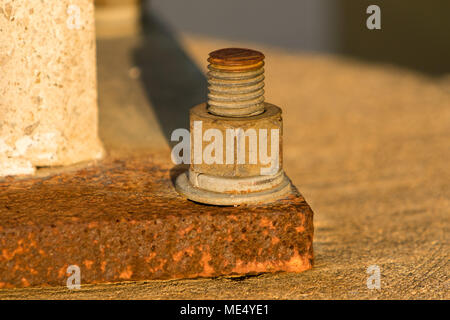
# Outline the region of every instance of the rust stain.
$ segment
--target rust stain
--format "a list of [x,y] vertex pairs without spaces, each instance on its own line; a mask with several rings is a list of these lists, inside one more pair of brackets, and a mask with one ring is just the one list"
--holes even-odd
[[145,262],[147,262],[147,263],[151,261],[156,255],[156,254],[157,253],[153,252],[151,253],[150,253],[148,257],[145,258]]
[[133,274],[133,272],[131,266],[127,266],[126,270],[122,271],[119,276],[119,278],[126,280],[132,279],[131,278]]
[[106,261],[102,261],[101,264],[100,268],[102,272],[105,272],[106,268],[106,263],[107,265]]
[[30,284],[27,279],[23,277],[21,280],[22,285],[25,287],[26,287],[30,286]]
[[263,217],[260,220],[259,226],[260,225],[262,227],[269,227],[270,229],[274,229],[274,226],[272,225],[272,221],[267,218]]
[[67,272],[67,267],[69,266],[63,266],[63,267],[59,269],[58,273],[58,277],[59,279],[65,277],[63,276],[67,275],[66,270]]
[[193,255],[194,251],[195,250],[191,247],[188,247],[188,248],[181,250],[177,252],[173,255],[173,259],[175,263],[179,262],[183,257],[183,256],[187,256],[190,257]]
[[2,251],[2,255],[4,259],[8,261],[13,259],[17,254],[21,254],[25,251],[23,247],[21,246],[23,242],[23,240],[19,240],[18,245],[19,246],[10,253],[9,252],[7,249],[3,249]]
[[88,224],[88,228],[92,229],[93,228],[97,228],[98,226],[98,222],[92,222]]
[[90,270],[94,262],[95,261],[90,260],[86,260],[83,262],[87,269]]
[[210,276],[215,274],[215,272],[213,268],[211,266],[209,262],[213,259],[208,251],[204,251],[201,258],[200,262],[203,267],[203,271],[199,274],[202,276]]
[[151,273],[155,273],[162,270],[165,265],[167,261],[166,259],[162,259],[157,266],[152,268],[153,267],[150,267],[148,268]]
[[192,226],[189,226],[184,229],[180,229],[178,232],[178,234],[182,237],[188,233],[195,228],[193,227],[195,226],[190,225]]

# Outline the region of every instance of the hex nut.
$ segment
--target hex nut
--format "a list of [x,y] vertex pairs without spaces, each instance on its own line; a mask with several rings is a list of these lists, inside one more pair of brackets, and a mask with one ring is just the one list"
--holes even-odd
[[[261,163],[261,158],[258,153],[260,140],[259,134],[261,129],[267,130],[267,154],[271,155],[272,148],[270,136],[271,130],[275,129],[279,131],[278,156],[278,162],[277,167],[282,169],[282,124],[281,109],[274,105],[265,102],[265,112],[261,114],[249,117],[242,118],[218,116],[208,112],[206,104],[205,103],[192,108],[190,112],[190,130],[192,139],[191,150],[191,170],[198,173],[227,177],[244,177],[261,176],[261,168],[266,168],[270,165]],[[222,133],[223,141],[223,148],[222,152],[223,164],[214,163],[210,164],[204,162],[200,163],[195,163],[194,159],[195,153],[195,145],[194,136],[195,130],[194,126],[196,121],[201,121],[202,125],[202,137],[207,130],[212,129],[218,130]],[[256,150],[249,147],[250,142],[250,138],[246,136],[245,153],[245,164],[238,164],[236,157],[239,153],[237,139],[235,139],[233,153],[235,156],[233,164],[226,164],[227,144],[227,130],[235,130],[240,128],[245,132],[249,129],[253,129],[256,135],[258,141]],[[205,148],[213,141],[206,141],[202,139],[202,151],[205,152]],[[256,159],[257,163],[250,163],[250,159]]]

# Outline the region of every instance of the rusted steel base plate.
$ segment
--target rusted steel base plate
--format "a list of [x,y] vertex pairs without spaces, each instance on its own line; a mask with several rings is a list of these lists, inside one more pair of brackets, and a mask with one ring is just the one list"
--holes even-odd
[[0,182],[0,288],[46,285],[58,286],[66,284],[68,276],[66,272],[69,265],[78,265],[81,271],[81,284],[134,280],[187,278],[280,271],[301,272],[312,267],[313,212],[303,198],[296,190],[287,198],[265,206],[218,207],[199,204],[186,200],[178,195],[173,186],[174,179],[184,168],[172,168],[155,155],[124,160],[107,160],[77,171],[61,173],[44,178],[19,180],[7,179]]

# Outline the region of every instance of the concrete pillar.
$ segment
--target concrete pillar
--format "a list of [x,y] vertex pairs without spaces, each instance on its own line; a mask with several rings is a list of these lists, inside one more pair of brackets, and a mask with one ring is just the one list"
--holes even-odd
[[23,174],[32,174],[37,166],[62,166],[102,157],[103,150],[98,137],[96,65],[96,54],[93,0],[66,0],[50,1],[32,0],[22,1],[0,0],[0,176]]

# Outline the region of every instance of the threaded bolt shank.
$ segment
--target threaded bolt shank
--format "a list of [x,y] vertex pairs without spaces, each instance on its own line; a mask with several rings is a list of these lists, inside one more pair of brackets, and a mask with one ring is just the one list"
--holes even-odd
[[208,99],[208,111],[213,114],[221,116],[234,117],[247,117],[259,114],[264,112],[264,55],[260,52],[248,49],[232,48],[228,48],[211,52],[209,56],[208,75],[209,90]]

